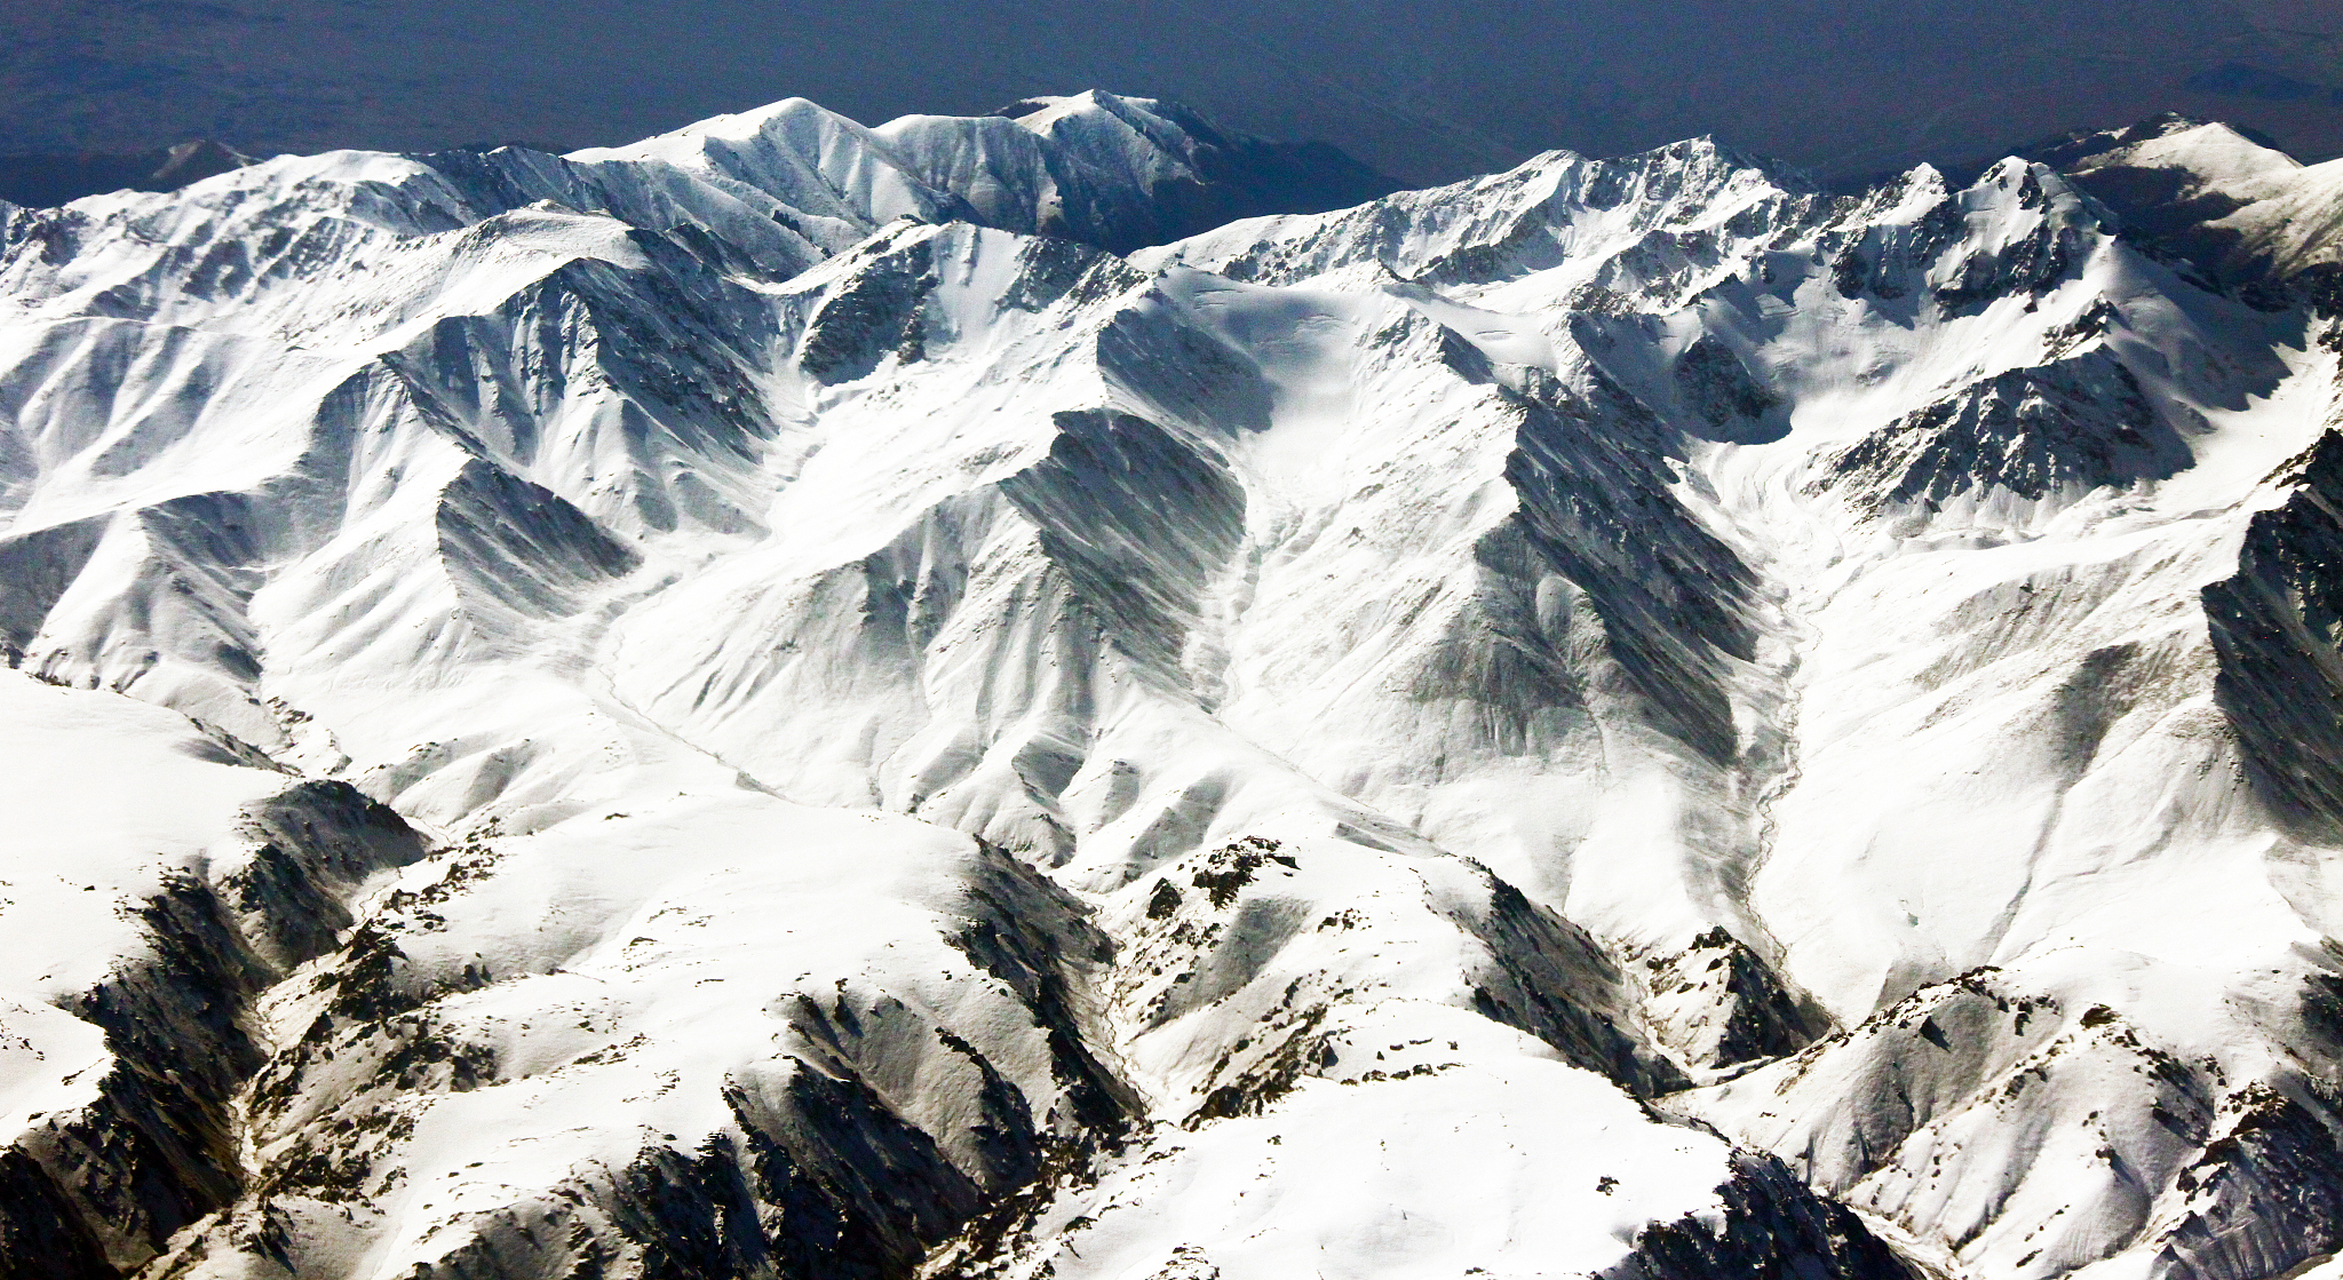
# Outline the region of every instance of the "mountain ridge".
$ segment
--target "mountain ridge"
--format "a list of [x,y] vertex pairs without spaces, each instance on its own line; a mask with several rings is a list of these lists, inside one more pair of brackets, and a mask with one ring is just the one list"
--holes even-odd
[[[794,99],[622,149],[281,158],[164,196],[102,196],[0,222],[0,603],[14,700],[87,708],[28,733],[30,753],[188,740],[173,712],[240,743],[185,865],[252,937],[299,936],[224,996],[213,965],[168,979],[251,1027],[252,1055],[207,1078],[208,1164],[73,1136],[149,1131],[86,1100],[27,1124],[8,1153],[30,1214],[0,1232],[10,1267],[94,1276],[1079,1275],[1349,1274],[2272,1276],[2334,1250],[2343,1219],[2318,1195],[2337,1145],[2332,789],[2319,771],[2337,662],[2327,567],[2338,338],[2311,308],[2134,245],[2126,215],[2045,165],[2011,157],[1961,187],[1927,166],[1852,197],[1701,139],[1608,161],[1550,152],[1510,172],[1317,213],[1273,213],[1117,254],[1165,225],[1165,189],[1238,185],[1195,159],[1220,138],[1161,104],[1088,93],[1011,116],[859,125]],[[238,807],[285,786],[322,787],[410,845],[281,903],[240,889]],[[155,888],[125,879],[130,914],[64,989],[10,1007],[140,1078],[186,1077],[172,1037],[51,1016],[172,935]],[[27,784],[17,803],[66,830],[83,794]],[[170,1190],[126,1220],[107,1197],[126,1181]],[[71,866],[23,842],[9,856],[37,878]]]

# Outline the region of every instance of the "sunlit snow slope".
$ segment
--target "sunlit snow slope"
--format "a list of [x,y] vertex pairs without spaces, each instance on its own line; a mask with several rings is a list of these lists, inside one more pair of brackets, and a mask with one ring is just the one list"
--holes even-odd
[[1093,1277],[2278,1277],[2343,1247],[2343,443],[2336,321],[2135,239],[2052,168],[2010,159],[1961,190],[1927,167],[1850,197],[1701,139],[1610,162],[1559,153],[1459,186],[1166,236],[1360,178],[1325,156],[1226,139],[1171,105],[1092,94],[863,127],[796,100],[612,151],[284,158],[165,194],[0,211],[0,612],[9,804],[0,928],[17,958],[0,994],[0,1275],[104,1277]]

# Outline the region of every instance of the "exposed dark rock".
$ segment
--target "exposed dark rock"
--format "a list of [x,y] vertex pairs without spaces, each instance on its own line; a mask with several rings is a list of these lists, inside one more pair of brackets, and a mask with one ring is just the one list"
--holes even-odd
[[1188,875],[1192,886],[1205,891],[1213,908],[1226,908],[1241,889],[1251,882],[1256,872],[1273,860],[1291,868],[1297,866],[1293,859],[1278,854],[1279,842],[1256,836],[1249,836],[1214,851]]
[[1828,484],[1853,490],[1856,501],[1875,511],[1914,503],[1933,508],[1990,485],[2033,500],[2059,492],[2169,478],[2193,461],[2187,444],[2149,401],[2137,378],[2105,348],[2095,348],[2052,364],[2002,373],[1970,384],[1860,440],[1838,455]]
[[810,318],[800,349],[799,366],[825,383],[849,382],[868,375],[888,353],[916,361],[922,352],[923,301],[936,284],[932,271],[932,246],[925,238],[915,238],[864,262],[848,281],[825,297]]
[[2306,1261],[2330,1255],[2343,1240],[2343,1142],[2339,1142],[2333,1097],[2314,1104],[2263,1085],[2253,1085],[2232,1102],[2239,1108],[2224,1134],[2206,1145],[2198,1159],[2180,1174],[2176,1186],[2189,1194],[2185,1215],[2162,1233],[2150,1274],[2161,1280],[2230,1280],[2234,1277],[2282,1275]]
[[726,1099],[744,1138],[713,1140],[693,1157],[670,1150],[650,1150],[606,1191],[619,1234],[642,1249],[641,1275],[712,1280],[753,1276],[804,1277],[808,1280],[892,1280],[910,1275],[932,1247],[979,1210],[982,1190],[954,1169],[926,1135],[895,1117],[869,1089],[807,1069],[776,1095],[735,1088]]
[[1646,961],[1647,1012],[1662,1043],[1689,1065],[1712,1069],[1742,1067],[1795,1053],[1831,1029],[1828,1017],[1809,1000],[1794,995],[1762,958],[1720,926],[1696,938],[1691,946],[1673,957]]
[[[2085,264],[2102,229],[2087,212],[2073,216],[2046,215],[2030,230],[1993,250],[1976,252],[1961,261],[1952,278],[1932,291],[1936,302],[1948,314],[1972,312],[1996,300],[2009,297],[2041,297],[2076,275]],[[2045,184],[2058,185],[2061,180],[2030,164],[2016,178],[2016,194],[2021,207],[2047,210],[2051,198]]]
[[138,910],[152,951],[128,962],[80,1001],[74,1012],[104,1029],[113,1061],[94,1104],[38,1125],[0,1156],[0,1173],[15,1189],[0,1197],[0,1274],[30,1276],[119,1275],[158,1254],[174,1232],[234,1199],[244,1185],[230,1103],[263,1059],[241,1024],[251,999],[286,972],[332,944],[335,930],[348,921],[346,895],[369,873],[417,859],[422,844],[397,816],[340,783],[306,783],[252,807],[250,837],[261,847],[242,869],[215,882],[182,874]]
[[640,562],[639,553],[611,536],[569,502],[490,463],[475,460],[443,491],[437,520],[441,554],[452,580],[475,613],[515,610],[541,617],[562,617],[578,612],[588,589],[631,572]]
[[2343,435],[2330,430],[2285,470],[2296,490],[2286,503],[2252,517],[2234,576],[2204,587],[2202,599],[2219,665],[2215,696],[2245,752],[2248,775],[2264,804],[2278,820],[2313,839],[2330,839],[2343,830],[2343,578],[2335,569],[2343,560]]
[[1135,1091],[1092,1053],[1096,1030],[1086,1023],[1078,993],[1115,954],[1114,944],[1090,919],[1087,909],[1060,887],[1004,853],[990,849],[983,874],[969,890],[972,924],[949,940],[978,967],[1008,985],[1047,1030],[1055,1080],[1067,1090],[1068,1115],[1039,1118],[1049,1130],[1069,1140],[1114,1144],[1145,1108]]
[[1759,382],[1736,355],[1714,334],[1704,334],[1678,357],[1673,375],[1684,400],[1721,439],[1735,439],[1760,425],[1769,412],[1780,404],[1779,397]]
[[1495,966],[1474,989],[1475,1006],[1483,1015],[1531,1033],[1557,1048],[1571,1062],[1603,1075],[1644,1096],[1679,1088],[1686,1082],[1678,1069],[1628,1032],[1632,1004],[1624,977],[1592,936],[1548,909],[1532,903],[1514,887],[1491,877],[1490,910],[1485,918],[1469,924],[1487,946]]
[[1003,301],[1004,305],[1038,311],[1065,299],[1077,305],[1094,302],[1145,283],[1146,277],[1115,256],[1079,242],[1053,237],[1038,237],[1027,241],[1020,250],[1021,269]]
[[353,921],[348,898],[373,871],[421,860],[426,851],[420,837],[388,808],[341,781],[306,781],[253,807],[248,816],[252,835],[262,843],[244,872],[234,879],[231,899],[248,937],[279,972],[332,950]]
[[1629,1258],[1601,1273],[1603,1280],[1719,1280],[1726,1277],[1797,1277],[1801,1280],[1918,1280],[1922,1275],[1881,1242],[1852,1211],[1811,1191],[1775,1158],[1738,1153],[1733,1176],[1720,1190],[1725,1203],[1721,1223],[1695,1216],[1645,1229],[1636,1238]]
[[1649,412],[1616,390],[1599,406],[1559,394],[1541,398],[1509,397],[1508,409],[1520,416],[1516,447],[1505,474],[1522,502],[1518,519],[1532,546],[1555,571],[1580,587],[1602,621],[1618,679],[1638,695],[1649,724],[1714,762],[1730,761],[1739,745],[1721,675],[1721,658],[1752,658],[1756,635],[1740,612],[1755,577],[1734,551],[1700,525],[1670,490],[1675,477]]
[[1002,492],[1038,526],[1043,547],[1117,649],[1160,672],[1176,671],[1206,580],[1235,550],[1243,533],[1244,493],[1222,464],[1148,419],[1110,410],[1057,413],[1058,434],[1046,459],[1001,483]]

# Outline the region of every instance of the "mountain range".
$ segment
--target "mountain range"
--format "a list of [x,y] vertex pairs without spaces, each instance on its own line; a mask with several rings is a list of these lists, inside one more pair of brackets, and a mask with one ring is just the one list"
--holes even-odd
[[1611,160],[1558,152],[1444,188],[1404,192],[1334,151],[1241,139],[1172,104],[1097,92],[869,127],[795,99],[615,149],[280,156],[183,187],[0,210],[0,939],[0,1276],[282,1280],[1491,1277],[2265,1278],[2343,1274],[2343,164],[2306,166],[2223,125],[2172,118],[2046,142],[1961,181],[1926,165],[1853,193],[1703,138]]

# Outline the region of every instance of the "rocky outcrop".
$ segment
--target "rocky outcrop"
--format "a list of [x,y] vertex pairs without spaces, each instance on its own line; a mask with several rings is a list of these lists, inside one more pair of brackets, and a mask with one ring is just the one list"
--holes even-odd
[[1712,1277],[1792,1275],[1840,1280],[1918,1280],[1926,1274],[1907,1263],[1844,1206],[1815,1194],[1772,1156],[1738,1155],[1731,1180],[1718,1189],[1723,1202],[1722,1212],[1650,1227],[1635,1237],[1629,1258],[1602,1272],[1600,1280],[1708,1280]]
[[1644,1005],[1657,1039],[1677,1060],[1701,1071],[1730,1071],[1792,1055],[1831,1029],[1829,1018],[1809,999],[1793,993],[1763,958],[1719,925],[1694,939],[1692,945],[1673,956],[1645,958],[1638,976],[1648,992]]
[[394,813],[339,782],[304,782],[252,808],[246,816],[250,855],[240,868],[217,878],[181,874],[137,909],[150,954],[126,959],[105,981],[79,998],[71,1012],[101,1028],[111,1057],[93,1104],[43,1119],[0,1154],[11,1189],[0,1197],[0,1272],[14,1276],[115,1276],[133,1271],[165,1248],[172,1235],[236,1199],[246,1180],[237,1110],[240,1093],[266,1057],[247,1029],[256,997],[293,968],[329,950],[350,921],[349,898],[370,877],[421,858],[424,844]]
[[1856,502],[1875,512],[1914,506],[1934,510],[1965,495],[1997,487],[2029,500],[2169,478],[2193,461],[2187,444],[2150,403],[2134,374],[2104,349],[2095,349],[2051,365],[2011,371],[1959,388],[1946,398],[1914,411],[1838,454],[1828,486],[1846,489]]
[[2343,435],[2330,430],[2282,471],[2293,491],[2283,504],[2252,517],[2235,575],[2203,589],[2203,604],[2221,669],[2215,688],[2223,710],[2245,750],[2250,777],[2263,801],[2279,819],[2315,838],[2333,838],[2343,827],[2343,689],[2343,582],[2332,572],[2343,550]]

